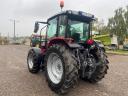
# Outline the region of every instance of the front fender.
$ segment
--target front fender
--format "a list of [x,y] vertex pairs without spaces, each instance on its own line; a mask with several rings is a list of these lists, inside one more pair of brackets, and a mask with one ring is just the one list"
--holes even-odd
[[30,51],[31,53],[31,51],[35,53],[36,57],[36,58],[41,65],[41,61],[43,64],[44,60],[44,55],[42,53],[41,49],[36,47],[32,47],[29,51],[28,54],[28,56]]
[[40,48],[35,47],[31,47],[33,48],[29,49],[36,53],[36,55],[41,55],[41,53],[42,53]]

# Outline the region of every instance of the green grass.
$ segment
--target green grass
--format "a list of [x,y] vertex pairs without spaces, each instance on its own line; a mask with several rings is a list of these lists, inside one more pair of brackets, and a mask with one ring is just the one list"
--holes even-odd
[[107,54],[108,53],[119,54],[123,54],[121,55],[125,54],[123,55],[128,55],[128,51],[122,50],[113,50],[115,51],[106,49]]
[[116,52],[123,53],[128,53],[128,51],[122,50],[116,50]]

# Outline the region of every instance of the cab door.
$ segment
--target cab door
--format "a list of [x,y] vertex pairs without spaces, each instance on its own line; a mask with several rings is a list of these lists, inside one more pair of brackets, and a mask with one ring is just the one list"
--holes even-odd
[[47,39],[50,39],[57,36],[57,18],[55,18],[48,21],[48,23],[49,23],[47,31]]

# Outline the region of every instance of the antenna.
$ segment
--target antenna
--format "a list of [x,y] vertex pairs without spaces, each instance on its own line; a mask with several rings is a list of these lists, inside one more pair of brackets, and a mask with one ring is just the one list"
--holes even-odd
[[60,0],[60,4],[61,12],[64,6],[64,0]]

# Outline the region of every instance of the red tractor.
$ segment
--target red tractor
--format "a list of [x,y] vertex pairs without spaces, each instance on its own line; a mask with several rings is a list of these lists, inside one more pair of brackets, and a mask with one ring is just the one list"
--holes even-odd
[[46,36],[44,40],[40,39],[41,40],[39,48],[35,47],[33,47],[29,50],[27,60],[28,68],[31,73],[37,73],[41,69],[45,70],[46,78],[47,81],[50,88],[55,92],[59,94],[63,94],[68,92],[70,88],[71,88],[75,85],[79,78],[83,78],[82,79],[90,82],[95,83],[99,81],[104,78],[105,74],[107,74],[108,66],[109,61],[108,63],[107,57],[105,53],[101,48],[95,41],[91,39],[91,25],[93,20],[95,20],[94,15],[87,13],[79,11],[75,11],[69,10],[68,11],[64,11],[55,15],[47,20],[47,22],[36,22],[34,31],[35,33],[38,31],[39,27],[39,23],[47,24],[46,25],[47,29],[46,32]]

